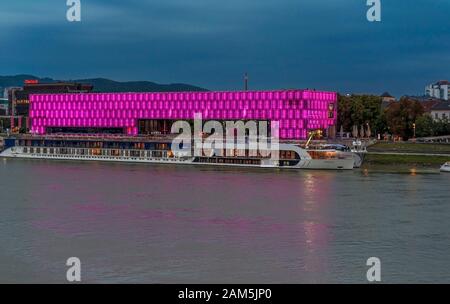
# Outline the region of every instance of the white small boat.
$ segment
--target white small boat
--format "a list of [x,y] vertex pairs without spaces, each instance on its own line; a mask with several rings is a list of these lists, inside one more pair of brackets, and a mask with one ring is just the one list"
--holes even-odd
[[447,162],[441,166],[440,171],[443,172],[450,172],[450,162]]

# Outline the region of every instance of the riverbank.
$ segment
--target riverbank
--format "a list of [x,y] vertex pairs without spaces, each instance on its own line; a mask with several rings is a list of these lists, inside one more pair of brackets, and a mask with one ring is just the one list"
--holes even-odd
[[442,164],[450,160],[450,145],[444,144],[428,144],[406,143],[377,143],[369,147],[363,166],[363,169],[375,169],[400,171],[405,170],[409,171],[413,168],[418,170],[433,171],[440,168]]
[[385,165],[389,164],[392,165],[413,165],[429,167],[440,167],[444,163],[450,160],[450,156],[438,156],[422,155],[392,154],[370,154],[370,153],[366,156],[365,163],[374,165],[378,164]]
[[435,154],[450,154],[450,144],[438,144],[418,143],[400,142],[402,143],[378,142],[368,147],[368,152],[379,152],[408,153],[412,153]]

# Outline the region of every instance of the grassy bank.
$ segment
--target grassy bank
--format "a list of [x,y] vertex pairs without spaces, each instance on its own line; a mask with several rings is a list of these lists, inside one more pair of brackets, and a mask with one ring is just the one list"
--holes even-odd
[[442,154],[450,154],[450,144],[437,144],[415,143],[393,143],[379,142],[369,147],[368,150],[370,152],[385,152],[408,153],[421,153]]
[[400,155],[378,154],[367,154],[365,160],[364,165],[370,166],[377,165],[403,166],[407,165],[408,166],[425,167],[438,168],[447,161],[450,161],[450,156],[432,156],[422,155]]

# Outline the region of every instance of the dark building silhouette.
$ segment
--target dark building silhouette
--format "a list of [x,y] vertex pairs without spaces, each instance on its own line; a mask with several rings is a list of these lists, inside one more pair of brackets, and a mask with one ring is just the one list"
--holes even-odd
[[29,129],[29,105],[30,101],[29,96],[32,94],[50,94],[73,93],[85,93],[93,91],[93,85],[73,82],[40,83],[36,80],[25,80],[24,86],[20,88],[12,88],[8,90],[9,115],[11,116],[11,129],[18,128],[20,130],[27,132]]

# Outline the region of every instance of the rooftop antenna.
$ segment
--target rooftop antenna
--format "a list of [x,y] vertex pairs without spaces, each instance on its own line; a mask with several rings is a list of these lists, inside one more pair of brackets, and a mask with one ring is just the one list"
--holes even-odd
[[248,91],[248,74],[247,71],[244,75],[244,91]]

